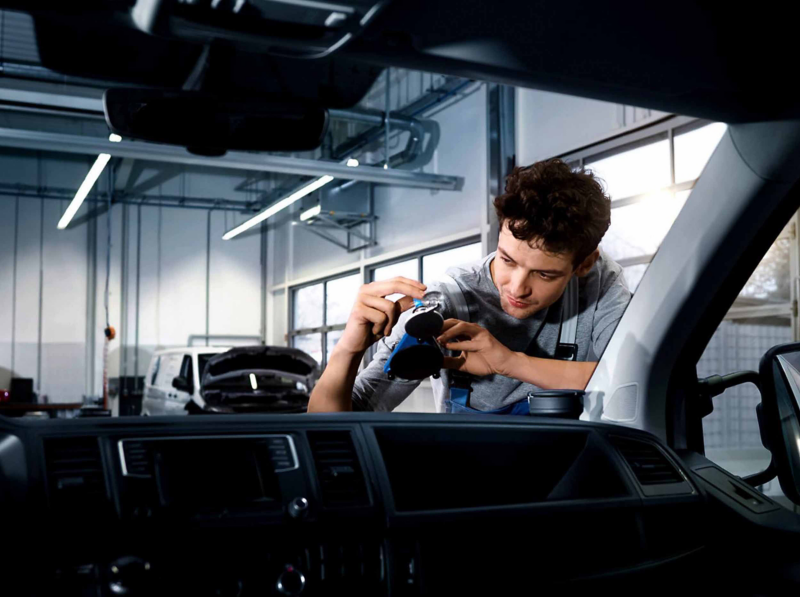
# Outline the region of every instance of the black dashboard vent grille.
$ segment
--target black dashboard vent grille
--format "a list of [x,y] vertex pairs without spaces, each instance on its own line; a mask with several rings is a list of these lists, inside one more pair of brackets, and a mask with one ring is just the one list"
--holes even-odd
[[78,512],[84,512],[88,509],[96,508],[107,499],[100,449],[97,438],[79,438],[51,439],[46,441],[45,449],[47,472],[51,502],[54,507],[72,509]]
[[308,431],[308,436],[322,492],[323,506],[336,508],[363,506],[368,504],[368,500],[365,482],[350,431]]
[[127,440],[122,442],[125,468],[125,473],[130,476],[148,477],[152,477],[152,460],[149,452],[144,442]]
[[644,486],[678,483],[684,480],[678,471],[656,445],[647,442],[614,436],[609,439],[619,451],[631,468],[640,484]]

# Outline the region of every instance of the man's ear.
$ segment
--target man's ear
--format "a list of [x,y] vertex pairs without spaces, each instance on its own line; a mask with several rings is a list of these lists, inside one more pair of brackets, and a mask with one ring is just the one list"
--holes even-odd
[[584,260],[575,270],[575,275],[579,277],[583,277],[587,275],[601,255],[598,247],[588,256]]

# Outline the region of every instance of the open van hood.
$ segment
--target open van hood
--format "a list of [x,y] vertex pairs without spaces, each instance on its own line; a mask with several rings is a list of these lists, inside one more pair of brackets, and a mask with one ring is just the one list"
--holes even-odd
[[316,361],[306,353],[298,349],[272,346],[237,347],[211,358],[202,372],[200,393],[206,404],[206,409],[215,412],[306,412],[310,392],[319,373]]

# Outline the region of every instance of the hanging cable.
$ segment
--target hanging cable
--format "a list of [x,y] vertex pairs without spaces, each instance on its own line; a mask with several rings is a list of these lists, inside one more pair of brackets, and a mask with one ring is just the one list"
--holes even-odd
[[108,172],[107,199],[107,243],[106,250],[107,254],[106,263],[106,276],[104,298],[105,317],[106,325],[104,332],[105,339],[104,343],[103,360],[103,409],[108,411],[108,353],[110,341],[114,339],[116,333],[114,328],[110,325],[109,306],[110,271],[111,257],[111,213],[113,189],[113,169],[109,167]]

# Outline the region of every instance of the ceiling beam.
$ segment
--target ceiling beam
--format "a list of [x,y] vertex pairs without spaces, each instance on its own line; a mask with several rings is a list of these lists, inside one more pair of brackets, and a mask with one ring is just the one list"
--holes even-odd
[[340,163],[256,153],[230,152],[221,157],[208,157],[191,154],[185,148],[144,142],[125,141],[114,143],[102,138],[18,129],[0,128],[0,147],[4,147],[75,154],[95,155],[101,153],[108,153],[115,157],[129,158],[160,162],[184,164],[197,166],[238,170],[263,171],[314,176],[329,175],[341,180],[355,180],[400,186],[447,190],[460,190],[463,185],[463,177],[421,173],[395,169],[384,169],[367,166],[349,167]]

